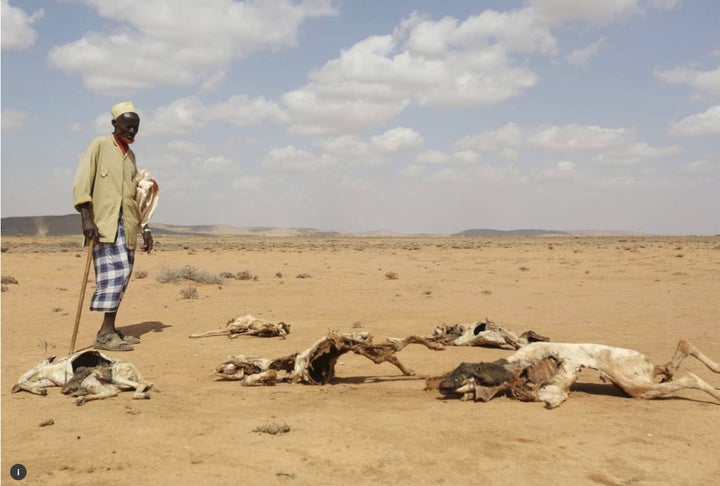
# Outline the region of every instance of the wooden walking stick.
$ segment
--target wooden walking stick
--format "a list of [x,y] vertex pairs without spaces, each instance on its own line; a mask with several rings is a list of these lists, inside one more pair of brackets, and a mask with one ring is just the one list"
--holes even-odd
[[93,257],[93,251],[95,244],[95,239],[91,239],[89,244],[88,251],[82,284],[78,303],[74,328],[71,341],[69,354],[72,354],[75,348],[76,341],[82,310],[89,274],[89,270]]

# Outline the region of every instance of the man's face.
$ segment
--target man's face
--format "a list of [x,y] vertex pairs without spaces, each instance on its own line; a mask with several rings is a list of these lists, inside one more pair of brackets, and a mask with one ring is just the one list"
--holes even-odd
[[135,137],[139,130],[140,119],[136,113],[124,113],[111,122],[115,128],[114,133],[120,140],[127,144],[133,143]]

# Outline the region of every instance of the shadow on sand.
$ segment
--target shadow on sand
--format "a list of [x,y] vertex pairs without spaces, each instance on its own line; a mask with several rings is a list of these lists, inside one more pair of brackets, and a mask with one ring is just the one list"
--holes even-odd
[[133,324],[118,328],[123,334],[139,337],[145,334],[152,332],[162,332],[166,328],[173,327],[158,321],[147,321],[141,323]]

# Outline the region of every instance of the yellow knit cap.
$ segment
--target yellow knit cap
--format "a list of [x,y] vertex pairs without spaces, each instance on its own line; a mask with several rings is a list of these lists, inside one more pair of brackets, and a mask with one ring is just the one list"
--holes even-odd
[[136,113],[136,110],[134,106],[131,101],[125,101],[117,104],[112,107],[111,111],[112,119],[114,120],[121,115],[125,113]]

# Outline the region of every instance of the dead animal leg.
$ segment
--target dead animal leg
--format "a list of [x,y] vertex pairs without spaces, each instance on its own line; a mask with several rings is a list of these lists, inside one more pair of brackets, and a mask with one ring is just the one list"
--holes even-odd
[[216,336],[229,335],[231,331],[225,330],[216,330],[214,331],[210,331],[199,333],[189,335],[190,338],[194,338],[207,337]]
[[99,400],[114,397],[118,395],[118,389],[111,385],[106,385],[101,388],[99,392],[78,397],[75,401],[76,405],[80,406],[85,404],[86,402],[94,400]]
[[693,356],[708,367],[711,370],[716,373],[720,373],[720,365],[719,365],[711,360],[696,348],[696,347],[685,340],[680,340],[676,349],[675,353],[670,361],[666,364],[664,366],[656,367],[656,375],[660,374],[665,376],[667,379],[671,379],[674,374],[687,356]]
[[357,354],[359,354],[371,360],[376,364],[379,364],[383,362],[389,362],[398,368],[405,376],[413,376],[415,372],[405,367],[394,354],[394,345],[392,346],[386,347],[382,345],[377,346],[359,346],[353,347],[352,351]]
[[691,373],[687,374],[663,383],[655,383],[644,385],[635,385],[629,389],[624,387],[625,391],[632,396],[636,398],[647,399],[651,399],[666,395],[684,389],[697,389],[706,392],[720,402],[720,392],[702,379]]
[[48,392],[46,387],[56,385],[52,381],[47,379],[45,379],[35,382],[19,383],[13,386],[12,393],[16,393],[20,391],[25,391],[42,396],[46,396]]
[[112,380],[113,384],[121,388],[134,390],[133,399],[149,399],[150,397],[149,390],[155,386],[151,383],[142,383],[131,380],[114,374]]
[[412,335],[405,338],[398,338],[390,337],[386,338],[387,342],[393,345],[394,351],[400,351],[409,344],[421,344],[432,350],[444,350],[444,347],[441,343],[434,340],[415,335]]

